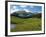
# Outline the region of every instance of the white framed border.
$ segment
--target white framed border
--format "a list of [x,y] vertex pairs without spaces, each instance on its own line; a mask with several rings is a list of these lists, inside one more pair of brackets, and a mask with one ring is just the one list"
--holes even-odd
[[[44,29],[45,25],[44,27],[44,14],[45,16],[44,11],[45,13],[44,8],[44,4],[40,3],[35,3],[31,2],[29,3],[30,2],[26,3],[22,2],[24,3],[20,2],[7,2],[7,6],[8,18],[8,25],[7,23],[8,28],[7,26],[8,31],[6,32],[8,32],[7,35],[18,35],[29,34],[33,34],[31,35],[36,34],[40,34],[45,32]],[[42,30],[40,31],[30,31],[18,32],[10,32],[10,6],[11,4],[22,5],[33,5],[38,6],[42,6]]]

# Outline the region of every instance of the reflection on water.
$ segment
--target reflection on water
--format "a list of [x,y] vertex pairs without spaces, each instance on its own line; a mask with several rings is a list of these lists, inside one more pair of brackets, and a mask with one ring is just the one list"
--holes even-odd
[[11,24],[11,27],[9,28],[13,29],[17,26],[15,24]]

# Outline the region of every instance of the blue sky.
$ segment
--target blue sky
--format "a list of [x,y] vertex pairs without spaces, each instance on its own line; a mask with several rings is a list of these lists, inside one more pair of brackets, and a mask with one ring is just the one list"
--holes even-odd
[[11,8],[11,13],[18,11],[21,11],[26,10],[24,11],[29,12],[36,13],[34,12],[38,13],[36,12],[40,13],[42,10],[42,6],[38,6],[26,5],[11,5],[10,10]]

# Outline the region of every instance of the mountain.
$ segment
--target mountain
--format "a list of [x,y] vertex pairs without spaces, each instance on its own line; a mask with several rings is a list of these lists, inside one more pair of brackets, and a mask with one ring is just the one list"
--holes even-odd
[[30,12],[27,13],[26,11],[18,11],[11,14],[13,16],[24,17],[28,17],[32,15],[32,13]]
[[31,17],[29,18],[33,17],[37,17],[35,16],[41,17],[41,13],[35,13],[23,11],[18,11],[14,12],[10,15],[13,16],[19,17],[22,18],[28,18]]

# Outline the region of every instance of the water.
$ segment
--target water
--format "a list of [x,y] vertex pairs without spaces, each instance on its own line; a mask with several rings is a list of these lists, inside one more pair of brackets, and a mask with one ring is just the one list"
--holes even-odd
[[17,26],[15,24],[11,24],[11,27],[9,28],[13,29]]

